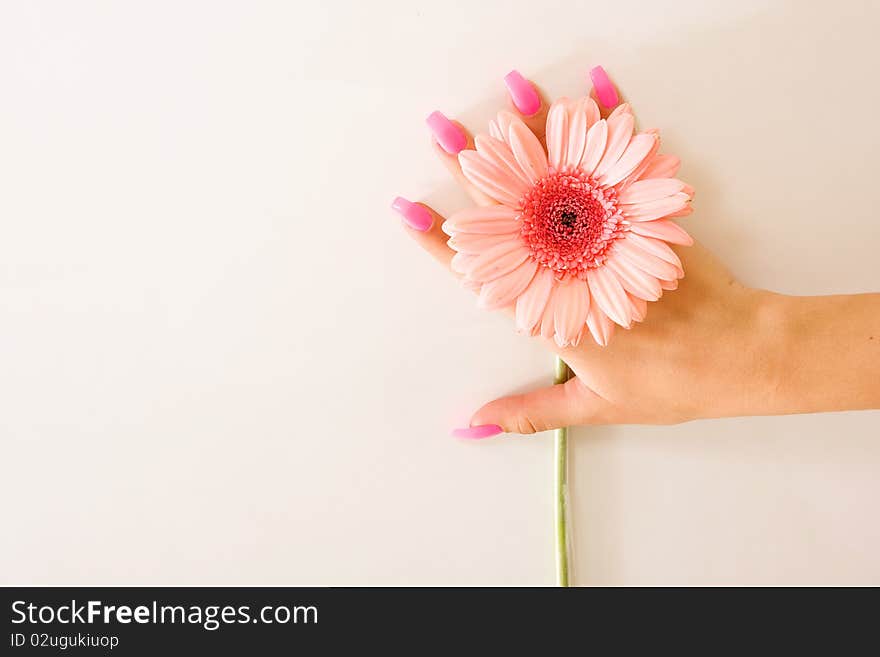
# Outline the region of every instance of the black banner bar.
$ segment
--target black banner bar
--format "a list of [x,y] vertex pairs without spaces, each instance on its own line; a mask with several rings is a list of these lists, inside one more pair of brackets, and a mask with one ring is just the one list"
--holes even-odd
[[[394,654],[420,655],[443,647],[458,654],[498,654],[503,651],[560,654],[563,649],[591,655],[617,655],[634,646],[704,649],[703,654],[715,654],[717,648],[739,646],[750,654],[759,643],[765,649],[777,636],[788,649],[794,639],[809,636],[814,648],[822,645],[816,629],[833,627],[832,618],[843,610],[851,592],[825,590],[819,601],[807,590],[675,589],[439,588],[131,587],[90,588],[86,587],[17,588],[0,588],[5,632],[0,641],[0,654],[108,654],[112,655],[223,654],[357,654],[394,648]],[[860,630],[873,630],[873,604],[854,605],[846,612],[847,630],[828,645],[836,655]],[[829,605],[828,597],[843,600]]]

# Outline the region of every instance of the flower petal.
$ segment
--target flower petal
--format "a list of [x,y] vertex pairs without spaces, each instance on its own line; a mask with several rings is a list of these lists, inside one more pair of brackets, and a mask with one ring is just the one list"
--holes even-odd
[[572,168],[576,167],[580,164],[585,146],[588,127],[587,122],[587,116],[584,110],[584,105],[582,101],[577,101],[570,104],[568,108],[568,142],[564,161],[564,165]]
[[600,179],[600,183],[610,187],[618,184],[640,166],[656,144],[657,136],[643,133],[633,137],[616,164],[609,169]]
[[662,295],[662,289],[656,277],[649,274],[630,263],[628,259],[617,251],[613,251],[604,264],[615,273],[626,291],[648,301],[657,301]]
[[540,322],[542,315],[554,286],[555,279],[552,271],[542,266],[537,272],[527,288],[516,300],[515,317],[515,324],[517,333],[530,334]]
[[551,106],[548,113],[546,124],[546,140],[549,166],[558,171],[565,165],[568,140],[568,116],[567,109],[568,99],[563,98],[555,101]]
[[620,104],[610,113],[608,118],[609,120],[622,114],[626,114],[633,115],[632,109],[630,104],[626,102]]
[[450,268],[455,272],[461,274],[465,274],[470,268],[476,258],[474,254],[457,253],[452,257]]
[[601,114],[597,104],[592,98],[587,97],[583,101],[583,106],[587,120],[587,129],[591,128],[594,124],[600,120]]
[[677,289],[678,285],[678,280],[673,279],[671,280],[661,280],[660,282],[663,289],[667,291],[673,291]]
[[576,346],[586,320],[590,302],[590,295],[587,283],[579,278],[571,278],[559,284],[556,294],[556,301],[554,308],[555,341],[559,347]]
[[557,294],[559,287],[559,282],[554,279],[553,285],[545,307],[541,317],[539,334],[546,339],[550,339],[554,337],[555,333],[555,329],[554,318]]
[[533,183],[546,176],[548,168],[547,157],[540,142],[531,130],[521,121],[521,120],[517,119],[510,124],[509,133],[509,143],[514,156],[528,179]]
[[680,166],[680,162],[679,158],[673,155],[665,154],[657,154],[642,174],[641,179],[668,178],[675,177]]
[[460,253],[466,253],[476,255],[483,253],[497,244],[507,241],[517,236],[519,232],[518,227],[515,226],[513,233],[496,234],[459,233],[450,238],[447,242],[447,246]]
[[650,237],[662,240],[669,243],[690,246],[694,243],[693,238],[682,228],[674,222],[666,220],[656,220],[648,222],[642,222],[632,223],[630,227],[631,232]]
[[488,310],[495,310],[507,307],[516,302],[518,296],[528,287],[534,276],[538,266],[534,260],[528,259],[512,271],[483,285],[481,289],[478,304],[482,308]]
[[670,196],[652,201],[633,205],[624,205],[620,207],[625,218],[631,222],[639,222],[650,221],[668,216],[685,208],[690,200],[690,196],[684,192],[679,192]]
[[489,135],[494,138],[506,143],[506,137],[499,127],[497,121],[493,119],[489,123]]
[[630,303],[631,313],[633,320],[637,322],[643,322],[647,314],[647,301],[636,296],[628,294],[628,298]]
[[596,343],[604,347],[608,344],[615,329],[615,325],[596,304],[595,298],[592,298],[590,308],[586,322],[588,328]]
[[615,242],[614,248],[621,258],[642,271],[660,280],[673,280],[677,278],[679,270],[672,264],[638,247],[630,239],[620,239]]
[[605,153],[593,173],[594,177],[599,178],[615,165],[624,152],[632,137],[634,125],[634,118],[629,114],[621,114],[608,121],[608,138]]
[[458,157],[463,174],[475,187],[495,200],[511,207],[516,207],[522,195],[517,192],[520,185],[512,175],[501,170],[476,151],[467,149],[460,152]]
[[497,114],[496,121],[499,133],[501,134],[500,140],[510,145],[509,132],[511,125],[521,120],[512,113],[506,110],[502,110]]
[[592,175],[594,170],[603,156],[606,147],[608,136],[608,129],[607,122],[603,119],[599,119],[588,131],[586,143],[580,167],[585,174],[589,176]]
[[621,283],[612,271],[603,266],[595,269],[588,270],[587,277],[591,294],[600,308],[610,319],[624,327],[630,326],[631,322],[630,310],[625,291]]
[[646,131],[647,133],[655,135],[656,138],[652,147],[648,154],[640,164],[622,181],[616,186],[619,192],[628,188],[628,186],[642,178],[644,172],[653,161],[659,150],[660,146],[660,142],[659,131]]
[[671,218],[684,217],[689,215],[693,212],[693,208],[690,204],[686,204],[682,209],[670,214],[665,217],[667,219]]
[[629,241],[645,251],[675,266],[680,272],[679,277],[683,277],[683,268],[680,260],[676,253],[663,241],[630,232],[624,239]]
[[479,294],[482,286],[482,283],[470,280],[466,278],[461,278],[461,284],[463,288]]
[[454,236],[458,233],[463,232],[479,234],[497,234],[508,233],[520,227],[518,210],[500,204],[482,207],[470,207],[455,213],[443,223],[442,229],[447,235]]
[[530,180],[522,170],[515,158],[510,148],[505,142],[486,135],[480,135],[475,138],[475,149],[488,160],[500,169],[510,174],[517,183],[517,192],[520,197],[529,191],[531,184]]
[[618,200],[620,204],[636,204],[654,201],[670,196],[684,189],[686,183],[674,178],[661,178],[655,179],[639,180],[633,183],[618,195]]
[[527,259],[529,254],[518,237],[498,244],[478,255],[466,272],[468,278],[484,283],[493,280],[510,272]]

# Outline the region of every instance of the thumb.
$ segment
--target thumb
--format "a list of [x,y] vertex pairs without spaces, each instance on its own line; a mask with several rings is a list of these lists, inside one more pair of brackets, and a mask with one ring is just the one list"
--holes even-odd
[[526,393],[501,398],[488,403],[478,410],[471,419],[471,427],[490,425],[499,425],[504,432],[527,434],[583,423],[594,414],[598,396],[587,389],[579,379],[573,378],[564,383],[543,388]]

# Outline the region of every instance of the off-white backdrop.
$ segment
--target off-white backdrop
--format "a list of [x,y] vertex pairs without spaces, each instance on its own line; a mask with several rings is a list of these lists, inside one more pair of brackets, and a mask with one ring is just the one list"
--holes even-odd
[[[689,227],[747,282],[791,293],[857,292],[880,289],[880,222],[877,3],[748,2],[529,2],[4,2],[0,7],[0,447],[0,579],[3,583],[284,584],[552,584],[553,574],[552,444],[550,434],[466,443],[447,433],[493,396],[549,382],[553,361],[535,342],[515,336],[506,319],[484,313],[406,237],[387,205],[398,193],[451,211],[465,202],[429,151],[423,117],[438,108],[478,129],[505,100],[501,77],[514,66],[555,95],[585,93],[588,67],[601,62],[622,87],[646,126],[658,126],[698,192]],[[583,428],[574,430],[572,464],[576,584],[880,583],[880,412],[696,422],[680,426]]]

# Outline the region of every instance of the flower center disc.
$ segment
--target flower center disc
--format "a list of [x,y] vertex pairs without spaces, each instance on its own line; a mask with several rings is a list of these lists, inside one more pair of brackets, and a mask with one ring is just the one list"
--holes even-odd
[[614,240],[623,236],[624,226],[614,190],[601,187],[580,171],[553,172],[538,182],[523,198],[521,204],[521,236],[533,259],[542,265],[554,270],[560,279],[568,275],[584,279],[587,271],[602,265]]

